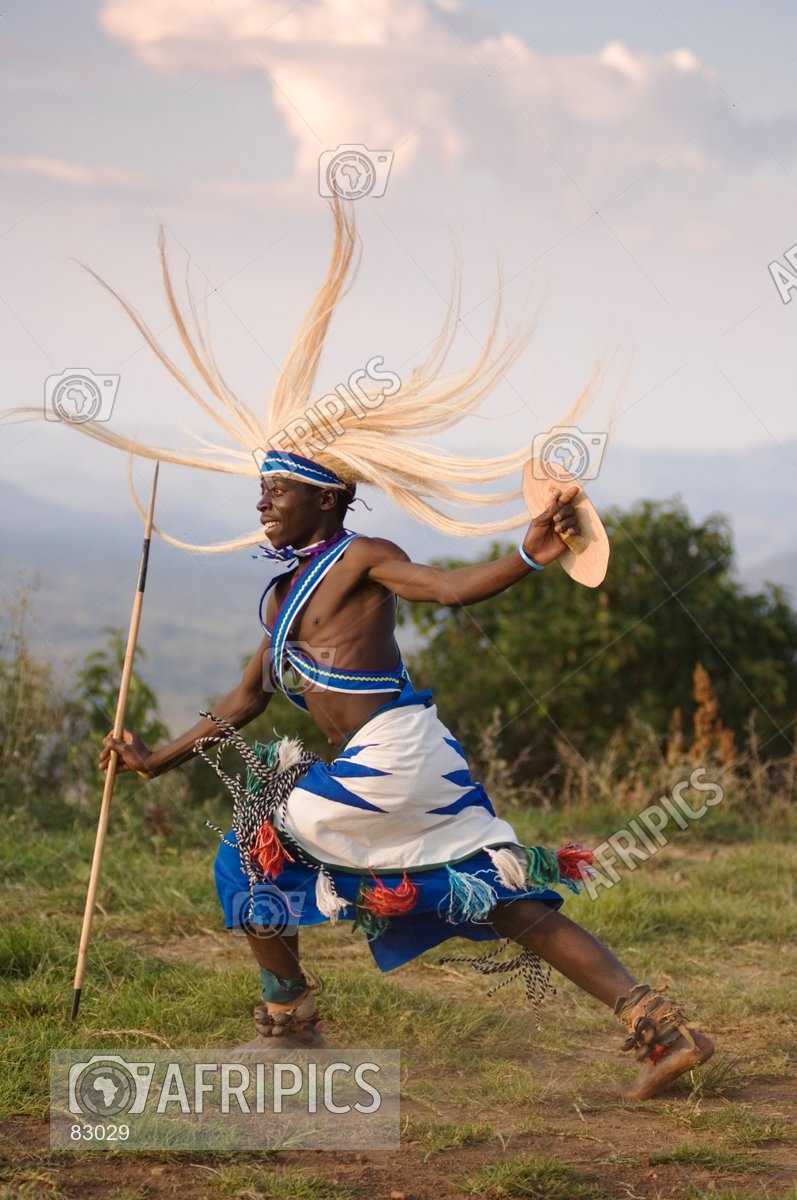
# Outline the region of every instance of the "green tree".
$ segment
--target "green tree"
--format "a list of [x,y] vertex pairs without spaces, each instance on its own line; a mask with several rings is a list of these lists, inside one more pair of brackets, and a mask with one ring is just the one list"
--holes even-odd
[[89,724],[83,706],[70,696],[64,682],[55,676],[51,664],[36,657],[31,645],[28,627],[31,591],[23,591],[13,599],[4,615],[3,629],[0,633],[0,813],[23,812],[34,823],[53,824],[70,818],[85,800],[87,793],[83,763],[84,752],[89,739]]
[[[92,730],[102,738],[113,728],[126,648],[126,638],[120,629],[105,627],[103,631],[108,637],[106,647],[88,654],[78,676],[78,684],[81,698],[90,708],[90,722]],[[155,744],[170,737],[169,732],[159,717],[157,697],[149,685],[143,680],[134,667],[131,677],[126,703],[124,723],[126,728],[135,730],[145,742]],[[134,663],[145,661],[146,655],[142,647],[136,646]]]
[[[523,753],[538,774],[555,763],[557,738],[564,737],[583,754],[597,753],[634,713],[663,737],[673,710],[680,708],[687,722],[693,713],[692,674],[697,661],[706,668],[717,692],[723,721],[743,741],[746,722],[753,710],[759,737],[769,755],[788,753],[792,746],[782,731],[791,729],[797,707],[797,619],[780,588],[769,586],[761,593],[749,593],[733,578],[733,544],[727,520],[719,515],[695,524],[678,499],[667,502],[642,502],[626,512],[613,508],[604,518],[613,549],[606,583],[594,590],[577,586],[555,565],[485,603],[462,609],[447,609],[424,603],[403,607],[402,616],[414,624],[426,641],[411,663],[416,686],[433,685],[442,716],[472,740],[497,708],[503,717],[499,748],[509,757]],[[493,546],[493,558],[507,549]]]
[[[96,795],[104,787],[104,776],[97,768],[97,762],[104,738],[113,728],[122,674],[127,638],[119,628],[105,627],[103,631],[108,637],[104,647],[87,655],[77,677],[78,697],[88,716],[90,734],[84,758],[84,764],[88,785]],[[124,727],[139,734],[147,744],[154,746],[170,738],[169,730],[159,717],[157,698],[153,690],[142,678],[134,665],[130,680],[124,715]],[[115,791],[117,797],[133,803],[135,809],[141,808],[144,813],[154,812],[151,793],[140,793],[140,781],[133,775],[122,773],[116,778]],[[137,645],[133,664],[146,660],[145,650]]]

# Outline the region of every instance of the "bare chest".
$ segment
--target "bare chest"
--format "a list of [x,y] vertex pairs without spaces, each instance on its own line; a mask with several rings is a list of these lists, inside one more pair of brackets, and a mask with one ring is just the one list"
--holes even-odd
[[[362,590],[346,571],[333,569],[330,574],[319,582],[305,601],[297,606],[289,630],[289,636],[303,636],[309,633],[317,633],[332,628],[339,628],[359,619],[363,605]],[[279,582],[275,588],[268,606],[268,622],[272,629],[279,618],[291,601],[301,580],[300,576],[293,575],[288,579]]]
[[[367,645],[374,649],[379,645],[391,646],[395,627],[395,601],[391,595],[363,584],[362,580],[345,571],[334,569],[322,580],[292,621],[287,635],[291,640],[302,641],[312,646],[325,645],[337,646],[339,653],[346,653],[344,647],[357,654],[355,647]],[[277,585],[269,605],[268,622],[271,629],[290,597],[293,580]]]

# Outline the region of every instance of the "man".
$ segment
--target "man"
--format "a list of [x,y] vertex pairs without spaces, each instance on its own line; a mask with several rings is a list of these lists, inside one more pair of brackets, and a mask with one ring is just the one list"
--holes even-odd
[[[238,686],[216,706],[214,716],[238,730],[265,710],[276,686],[304,706],[337,754],[331,764],[300,762],[279,802],[270,799],[258,849],[250,836],[241,859],[234,841],[221,846],[216,877],[228,924],[242,924],[262,975],[264,1005],[254,1010],[260,1036],[249,1046],[322,1045],[314,994],[300,968],[297,925],[353,915],[371,937],[369,944],[381,969],[390,969],[450,936],[507,937],[617,1012],[642,1065],[638,1078],[622,1094],[633,1101],[648,1098],[713,1053],[712,1041],[689,1024],[680,1006],[636,980],[601,942],[557,911],[562,899],[544,883],[568,881],[551,852],[519,846],[513,830],[495,814],[482,788],[470,778],[460,746],[437,718],[429,693],[415,693],[402,664],[395,636],[395,598],[457,606],[477,603],[519,584],[558,557],[578,525],[572,502],[578,489],[566,488],[529,524],[519,548],[494,561],[451,570],[416,564],[392,541],[348,534],[342,523],[355,489],[329,468],[298,455],[271,450],[261,465],[260,521],[276,556],[284,556],[288,569],[266,592],[263,642],[250,661]],[[119,755],[119,767],[152,779],[188,760],[205,739],[218,737],[219,721],[206,717],[166,746],[150,751],[134,733],[108,738],[99,764],[106,768],[113,750]],[[285,926],[255,930],[233,906],[255,869],[262,884],[304,899]],[[533,865],[541,853],[545,871]]]
[[[643,1100],[713,1052],[712,1042],[688,1023],[679,1005],[635,980],[603,945],[557,911],[562,899],[549,884],[573,885],[579,877],[579,848],[523,847],[470,775],[465,753],[438,718],[429,692],[416,693],[400,661],[395,639],[395,597],[464,606],[496,595],[557,558],[575,527],[572,491],[562,491],[530,524],[519,549],[494,562],[447,571],[414,564],[391,542],[347,534],[342,523],[358,482],[378,487],[407,515],[449,535],[497,534],[519,526],[518,516],[476,522],[452,515],[445,509],[506,503],[517,492],[485,492],[485,483],[514,480],[527,461],[529,437],[496,456],[451,454],[436,446],[433,438],[474,413],[519,357],[529,338],[520,331],[502,342],[502,291],[499,283],[493,320],[474,363],[454,376],[442,374],[461,317],[458,276],[438,334],[421,364],[402,380],[392,372],[359,370],[350,375],[350,386],[315,398],[316,375],[330,322],[355,270],[357,241],[352,216],[333,198],[334,241],[328,273],[304,318],[268,400],[259,412],[231,390],[219,368],[189,289],[187,311],[178,303],[162,233],[159,245],[164,285],[172,322],[199,382],[195,382],[170,358],[136,309],[92,271],[95,278],[121,305],[160,362],[221,432],[218,444],[197,433],[198,446],[181,449],[150,445],[103,422],[67,423],[71,430],[136,456],[203,470],[252,475],[252,446],[270,447],[258,465],[262,485],[261,523],[288,572],[264,597],[266,637],[235,688],[208,717],[165,747],[150,752],[133,733],[107,740],[101,766],[117,751],[122,767],[151,778],[203,751],[202,741],[241,728],[266,709],[274,685],[307,709],[338,755],[326,765],[287,739],[257,755],[240,739],[252,786],[234,793],[235,840],[228,839],[217,856],[217,885],[229,925],[249,923],[232,901],[251,887],[254,904],[267,886],[302,897],[301,911],[288,911],[290,933],[264,922],[271,937],[249,937],[261,974],[265,1004],[255,1010],[260,1039],[321,1045],[315,999],[299,964],[297,925],[354,916],[381,968],[390,969],[457,933],[479,941],[503,935],[522,946],[517,962],[533,998],[543,960],[615,1010],[643,1067],[625,1096]],[[213,546],[187,545],[158,530],[166,540],[194,551],[225,552],[259,544],[262,531]],[[589,401],[597,373],[558,425],[572,424]],[[20,408],[5,415],[42,419],[40,408]],[[269,661],[269,687],[263,688],[264,657]]]

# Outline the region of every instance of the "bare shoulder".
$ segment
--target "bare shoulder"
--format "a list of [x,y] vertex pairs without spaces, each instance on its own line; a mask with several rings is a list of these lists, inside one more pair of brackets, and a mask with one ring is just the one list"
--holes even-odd
[[409,556],[401,547],[388,539],[359,535],[348,548],[346,556],[350,563],[366,571],[378,564],[389,561],[410,562]]

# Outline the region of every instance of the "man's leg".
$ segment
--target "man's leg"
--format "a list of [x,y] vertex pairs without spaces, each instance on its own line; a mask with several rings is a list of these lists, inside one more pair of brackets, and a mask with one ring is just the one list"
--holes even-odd
[[259,967],[269,970],[285,981],[301,977],[301,970],[298,949],[298,928],[291,934],[257,925],[256,932],[247,932],[246,937],[254,957]]
[[237,1049],[252,1050],[271,1048],[322,1047],[326,1045],[318,1029],[319,1022],[314,993],[318,988],[310,987],[302,971],[299,958],[298,929],[283,922],[272,925],[253,923],[252,912],[260,911],[268,921],[291,911],[289,905],[272,885],[257,890],[257,905],[253,909],[249,881],[243,870],[234,834],[229,834],[221,844],[215,862],[215,875],[217,891],[224,913],[226,926],[243,930],[260,970],[263,1003],[255,1008],[254,1015],[259,1037]]
[[255,1007],[254,1014],[258,1035],[253,1041],[237,1048],[243,1050],[303,1048],[324,1048],[326,1043],[319,1030],[320,1021],[315,1002],[315,988],[309,985],[300,965],[297,928],[291,933],[263,926],[256,926],[246,933],[248,943],[260,970],[264,1004]]
[[613,1009],[634,1040],[644,1064],[635,1082],[620,1092],[626,1099],[639,1100],[651,1097],[684,1072],[710,1058],[714,1048],[710,1039],[689,1025],[674,1003],[670,1003],[638,983],[607,947],[587,931],[541,901],[524,899],[499,905],[492,911],[491,920],[495,931],[532,951],[579,987]]

